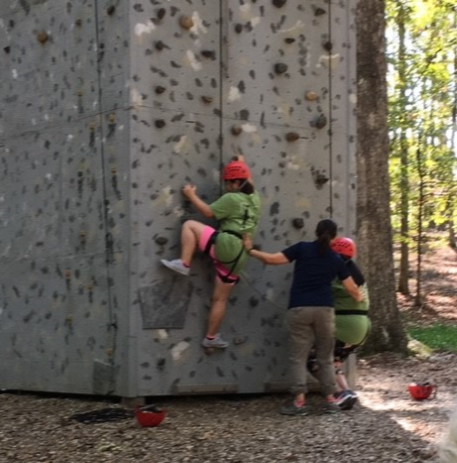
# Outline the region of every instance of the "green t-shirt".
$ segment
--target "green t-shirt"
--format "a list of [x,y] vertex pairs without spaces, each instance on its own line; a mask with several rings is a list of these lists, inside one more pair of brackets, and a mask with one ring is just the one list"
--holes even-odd
[[[344,314],[335,316],[335,338],[343,342],[353,345],[357,345],[364,341],[371,325],[369,317],[362,315],[348,315]],[[366,284],[362,285],[360,288],[364,294],[365,300],[361,302],[356,302],[347,292],[342,284],[339,280],[335,280],[332,285],[332,289],[334,300],[334,305],[335,311],[354,310],[359,310],[368,312],[369,306],[369,296]]]
[[[243,249],[243,245],[242,240],[238,237],[222,231],[228,230],[237,233],[240,235],[248,234],[254,236],[260,217],[261,207],[259,194],[256,192],[250,195],[238,192],[226,193],[208,207],[210,207],[219,223],[218,231],[220,231],[215,244],[215,254],[217,259],[234,274],[237,275],[244,266],[248,258],[248,254]],[[240,254],[240,257],[236,263],[234,262]]]

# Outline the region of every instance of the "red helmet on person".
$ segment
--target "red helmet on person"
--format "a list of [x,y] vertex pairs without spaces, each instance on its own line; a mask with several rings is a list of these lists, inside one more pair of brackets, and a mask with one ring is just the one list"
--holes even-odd
[[349,258],[353,258],[356,254],[356,246],[353,240],[349,238],[345,237],[339,237],[332,241],[331,246],[334,251],[344,256]]
[[223,179],[224,181],[241,179],[246,180],[251,177],[250,172],[248,166],[244,162],[238,161],[232,161],[226,165],[223,171]]
[[436,384],[429,382],[419,383],[413,382],[408,385],[408,390],[413,399],[421,401],[429,398],[433,398],[436,396],[437,388]]

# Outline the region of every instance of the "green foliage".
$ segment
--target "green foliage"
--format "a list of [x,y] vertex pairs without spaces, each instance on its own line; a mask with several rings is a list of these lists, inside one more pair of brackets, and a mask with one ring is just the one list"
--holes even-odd
[[457,352],[457,326],[436,323],[432,325],[424,327],[422,326],[412,326],[408,328],[408,335],[421,343],[431,350]]
[[[418,239],[419,220],[423,230],[445,225],[454,227],[457,220],[457,184],[456,180],[457,164],[455,153],[457,136],[456,125],[457,85],[457,0],[387,0],[388,77],[389,101],[391,207],[395,243],[406,242],[412,246]],[[400,235],[400,224],[407,218],[409,234],[405,236]]]

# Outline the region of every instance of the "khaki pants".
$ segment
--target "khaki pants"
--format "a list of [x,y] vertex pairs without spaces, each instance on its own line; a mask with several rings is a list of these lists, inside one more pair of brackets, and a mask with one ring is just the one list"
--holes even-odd
[[292,385],[291,391],[294,395],[307,392],[307,360],[313,346],[315,346],[318,368],[316,376],[320,383],[322,393],[326,396],[336,392],[333,361],[334,339],[334,309],[330,307],[298,307],[287,310],[286,323],[290,335],[289,346],[289,356]]

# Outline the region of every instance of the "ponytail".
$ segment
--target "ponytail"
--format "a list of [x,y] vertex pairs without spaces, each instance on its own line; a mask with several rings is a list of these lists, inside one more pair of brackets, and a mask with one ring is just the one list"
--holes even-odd
[[333,220],[329,219],[325,219],[320,221],[317,225],[315,233],[317,238],[319,254],[323,255],[331,249],[330,242],[336,237],[337,231],[337,225]]

